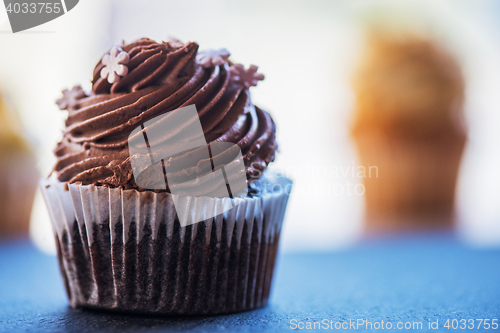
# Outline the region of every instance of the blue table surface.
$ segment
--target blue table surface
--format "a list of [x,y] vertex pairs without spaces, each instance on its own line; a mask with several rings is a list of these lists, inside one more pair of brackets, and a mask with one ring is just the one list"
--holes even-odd
[[[5,242],[0,244],[0,332],[33,331],[72,331],[93,332],[106,331],[129,332],[156,331],[192,331],[196,332],[231,331],[244,332],[279,331],[289,332],[294,327],[307,327],[315,322],[328,322],[329,330],[372,331],[366,325],[352,326],[360,320],[368,321],[375,326],[383,320],[386,329],[389,321],[395,330],[397,323],[422,322],[421,332],[429,331],[429,322],[437,323],[439,329],[430,331],[454,331],[444,327],[448,319],[451,327],[453,319],[490,319],[490,328],[486,330],[483,324],[479,330],[498,332],[491,325],[493,318],[500,322],[500,249],[480,249],[468,247],[450,235],[423,235],[365,241],[351,248],[335,252],[286,254],[279,256],[270,302],[267,307],[253,311],[221,316],[177,317],[142,316],[73,309],[69,307],[55,257],[44,255],[27,241]],[[475,320],[475,328],[458,331],[478,331],[479,320]],[[324,323],[322,331],[327,331]]]

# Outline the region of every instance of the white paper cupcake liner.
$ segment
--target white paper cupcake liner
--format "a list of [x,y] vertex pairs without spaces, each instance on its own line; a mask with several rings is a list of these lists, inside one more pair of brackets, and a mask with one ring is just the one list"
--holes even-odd
[[[102,186],[69,184],[52,179],[41,181],[41,188],[49,210],[57,243],[60,266],[70,303],[74,307],[89,307],[113,310],[163,314],[216,314],[247,310],[265,305],[268,299],[281,228],[292,182],[285,178],[275,178],[271,175],[266,178],[276,191],[242,199],[182,197],[177,197],[168,193],[114,189]],[[191,220],[181,225],[177,213],[181,209]],[[234,208],[224,211],[229,204]],[[236,206],[234,200],[239,200]]]

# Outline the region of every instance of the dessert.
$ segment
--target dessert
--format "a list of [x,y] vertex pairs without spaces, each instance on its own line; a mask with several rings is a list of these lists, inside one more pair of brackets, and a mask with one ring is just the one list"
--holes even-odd
[[20,123],[12,109],[8,105],[0,96],[0,214],[0,238],[28,236],[30,216],[36,188],[37,181],[39,176],[35,166],[36,161],[31,146],[23,135]]
[[416,229],[450,228],[453,224],[454,214],[454,199],[457,175],[466,137],[462,119],[462,110],[464,94],[464,82],[459,65],[454,58],[436,44],[425,38],[407,35],[397,37],[381,34],[372,36],[357,71],[354,82],[355,98],[355,118],[352,130],[361,163],[364,167],[374,166],[378,169],[377,173],[365,179],[367,228],[372,231],[386,231]]
[[[289,192],[269,190],[268,184],[291,187],[290,180],[261,175],[276,155],[275,125],[269,114],[251,103],[249,89],[263,78],[253,65],[247,69],[228,60],[230,54],[226,49],[198,52],[198,44],[191,42],[185,44],[178,41],[157,42],[146,38],[113,47],[94,68],[91,93],[84,92],[79,86],[64,92],[57,105],[68,112],[65,134],[55,150],[57,161],[53,178],[43,182],[41,186],[53,221],[62,273],[72,307],[85,307],[158,314],[217,314],[251,309],[265,305],[268,299],[281,226]],[[191,122],[200,124],[206,144],[190,149],[174,149]],[[222,170],[226,178],[222,188],[230,192],[231,198],[212,196],[213,188],[199,188],[205,177]],[[231,193],[232,177],[243,171],[245,188]],[[174,114],[185,114],[196,109],[199,120],[189,118],[173,124]],[[193,161],[195,154],[206,152],[207,145],[210,149],[210,157]],[[192,184],[186,193],[178,190],[186,183]],[[133,142],[145,142],[144,150]]]

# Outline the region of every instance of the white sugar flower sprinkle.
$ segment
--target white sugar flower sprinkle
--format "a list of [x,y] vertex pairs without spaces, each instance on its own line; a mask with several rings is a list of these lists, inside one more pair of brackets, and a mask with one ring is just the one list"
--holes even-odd
[[104,55],[101,61],[105,66],[101,69],[100,76],[103,78],[107,78],[108,82],[112,84],[117,83],[121,77],[125,76],[128,72],[128,68],[126,65],[130,61],[130,57],[128,53],[122,50],[120,47],[115,46],[111,49],[110,54]]

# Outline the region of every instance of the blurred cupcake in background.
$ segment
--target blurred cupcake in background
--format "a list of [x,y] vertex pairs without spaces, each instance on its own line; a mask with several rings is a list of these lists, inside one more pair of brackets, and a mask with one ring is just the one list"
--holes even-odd
[[455,59],[437,44],[428,39],[408,34],[401,36],[373,32],[368,39],[367,47],[356,70],[354,79],[355,111],[352,134],[356,144],[361,165],[377,167],[370,177],[365,178],[366,226],[369,231],[386,231],[451,228],[453,224],[454,202],[457,175],[466,137],[462,119],[462,108],[464,96],[464,82],[460,68]]
[[14,111],[0,96],[0,238],[4,239],[9,237],[24,236],[28,235],[30,217],[35,191],[39,177],[38,173],[35,167],[35,158],[32,150],[29,144],[23,135],[21,124]]

